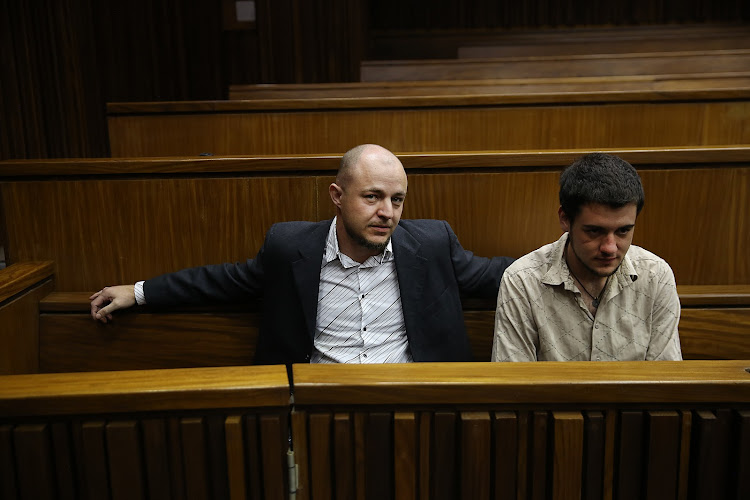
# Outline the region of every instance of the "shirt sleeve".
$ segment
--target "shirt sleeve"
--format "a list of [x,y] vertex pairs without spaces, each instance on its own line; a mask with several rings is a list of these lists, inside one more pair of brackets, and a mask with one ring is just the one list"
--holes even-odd
[[145,305],[146,301],[143,289],[144,281],[137,281],[134,286],[134,293],[137,305]]
[[674,275],[668,264],[664,263],[662,272],[657,282],[658,289],[656,291],[652,314],[651,331],[650,339],[646,357],[646,360],[682,360],[681,346],[678,331],[678,325],[681,312],[679,298],[677,293]]
[[539,338],[526,292],[518,274],[505,273],[501,281],[497,302],[492,354],[492,361],[536,361]]

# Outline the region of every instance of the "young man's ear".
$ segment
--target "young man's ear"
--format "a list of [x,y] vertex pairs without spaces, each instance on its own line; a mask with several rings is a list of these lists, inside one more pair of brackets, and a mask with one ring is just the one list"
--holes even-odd
[[333,202],[335,206],[340,208],[341,204],[341,198],[343,194],[343,189],[335,183],[332,183],[329,187],[329,193]]
[[570,232],[571,226],[571,222],[567,214],[566,214],[563,209],[561,205],[558,210],[558,214],[560,225],[563,232]]

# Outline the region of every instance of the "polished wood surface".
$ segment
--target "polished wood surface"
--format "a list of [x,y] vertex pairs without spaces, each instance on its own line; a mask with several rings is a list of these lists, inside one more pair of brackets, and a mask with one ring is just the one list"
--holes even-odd
[[[273,223],[288,220],[324,220],[335,214],[327,191],[339,160],[338,155],[303,157],[256,157],[244,158],[112,160],[115,175],[104,174],[107,162],[82,160],[26,162],[0,162],[0,184],[7,236],[6,256],[9,262],[53,260],[57,267],[57,290],[91,292],[110,284],[129,283],[185,267],[251,259],[260,247],[266,231]],[[633,163],[640,172],[646,193],[646,204],[637,224],[634,242],[668,260],[680,285],[741,285],[750,283],[750,265],[744,257],[750,241],[746,214],[750,213],[749,149],[743,146],[699,148],[647,148],[607,150]],[[571,150],[400,154],[411,182],[403,217],[447,219],[464,247],[482,256],[505,255],[518,257],[560,237],[557,215],[558,172],[587,150]],[[28,176],[17,176],[25,168]]]
[[723,361],[586,362],[486,363],[426,363],[395,365],[294,365],[295,403],[300,405],[315,404],[344,405],[437,404],[449,400],[455,403],[494,404],[513,402],[537,404],[571,402],[582,403],[634,403],[657,402],[664,404],[697,403],[750,403],[750,360],[727,360]]
[[3,479],[13,478],[9,489],[3,486],[2,493],[13,491],[13,498],[126,498],[227,498],[245,491],[252,498],[285,499],[289,387],[284,366],[270,367],[146,371],[61,375],[10,376],[0,377],[0,460]]
[[54,289],[52,262],[24,262],[0,270],[0,347],[0,375],[34,373],[39,372],[39,301]]
[[166,370],[142,370],[106,372],[50,374],[14,375],[0,377],[0,416],[87,414],[146,411],[241,407],[245,405],[260,407],[286,406],[289,396],[286,371],[283,366],[254,366],[245,367],[201,368]]
[[590,53],[579,55],[566,55],[464,59],[363,61],[361,67],[361,81],[384,81],[449,80],[462,80],[500,78],[518,78],[629,75],[650,74],[704,73],[746,71],[750,62],[750,49],[731,49],[727,50],[697,50],[693,51],[611,54]]
[[[372,30],[368,59],[442,59],[457,58],[462,47],[497,46],[506,46],[517,55],[531,55],[522,52],[542,45],[551,53],[571,53],[572,47],[582,44],[588,48],[584,53],[591,53],[594,46],[601,53],[612,52],[618,46],[631,47],[627,52],[636,52],[657,47],[682,47],[686,50],[699,50],[712,44],[720,45],[719,40],[725,39],[733,45],[724,48],[740,48],[733,43],[743,44],[748,30],[747,26],[737,22],[715,23],[675,23],[667,24],[660,22],[612,26],[610,20],[599,23],[576,23],[574,28],[567,22],[537,26],[530,22],[525,29],[482,30],[478,29],[390,29]],[[501,15],[502,10],[484,9],[480,15]],[[449,24],[467,22],[462,16]],[[530,10],[529,15],[539,15],[541,9]],[[587,15],[592,14],[592,9],[588,9]],[[557,15],[549,12],[552,17]]]
[[[548,99],[557,94],[565,94],[567,98],[573,98],[570,93],[591,95],[595,93],[616,92],[624,97],[640,91],[646,99],[650,95],[647,91],[659,90],[664,96],[674,92],[685,97],[688,91],[723,90],[738,90],[750,87],[750,74],[746,72],[708,74],[640,75],[597,77],[559,77],[518,79],[513,78],[482,80],[457,80],[335,83],[232,85],[229,90],[229,100],[289,100],[289,104],[296,103],[297,107],[327,105],[333,107],[341,107],[347,103],[347,97],[388,98],[388,100],[370,99],[374,104],[391,103],[396,106],[409,101],[403,97],[419,96],[425,99],[410,99],[416,107],[422,102],[429,103],[434,96],[465,96],[470,95],[485,96],[515,94],[536,94],[539,99]],[[110,104],[110,112],[122,105]],[[547,96],[537,94],[552,94]]]
[[0,270],[0,303],[22,291],[36,285],[40,282],[52,277],[53,271],[53,262],[47,261],[45,262],[22,262],[12,265]]
[[[742,430],[747,424],[749,361],[732,362],[558,363],[369,365],[353,366],[295,365],[294,443],[301,478],[297,499],[317,498],[316,493],[331,491],[339,485],[338,469],[326,469],[331,464],[352,466],[357,472],[356,489],[349,498],[488,498],[585,498],[689,498],[717,490],[724,499],[748,487],[741,463],[750,452],[742,446]],[[353,426],[353,430],[333,440],[331,414]]]
[[38,350],[39,373],[204,367],[202,366],[240,366],[253,364],[261,315],[254,313],[217,313],[207,312],[197,314],[185,313],[133,314],[127,313],[119,314],[112,323],[91,325],[93,321],[89,314],[43,314],[38,318],[40,331]]
[[[647,100],[641,92],[631,96],[614,93],[566,98],[558,95],[541,98],[537,95],[505,96],[489,104],[483,96],[435,97],[423,107],[410,106],[408,110],[391,106],[375,107],[364,98],[358,103],[347,102],[351,109],[322,110],[318,109],[193,113],[164,112],[110,115],[109,124],[112,157],[153,156],[195,156],[206,153],[215,155],[318,154],[341,154],[356,144],[373,142],[399,152],[490,150],[584,149],[732,145],[750,143],[747,121],[750,111],[745,89],[728,98],[715,96],[716,91],[696,92],[664,99],[655,90]],[[254,101],[226,101],[245,106]],[[470,103],[457,104],[456,99]]]

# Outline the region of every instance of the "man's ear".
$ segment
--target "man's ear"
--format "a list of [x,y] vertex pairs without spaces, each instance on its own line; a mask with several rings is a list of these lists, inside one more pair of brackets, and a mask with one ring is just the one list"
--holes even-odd
[[341,198],[343,194],[343,189],[335,183],[331,183],[329,187],[329,193],[333,202],[335,206],[340,208],[341,204]]
[[571,226],[571,222],[568,216],[563,209],[561,205],[558,210],[558,214],[560,225],[563,232],[570,232]]

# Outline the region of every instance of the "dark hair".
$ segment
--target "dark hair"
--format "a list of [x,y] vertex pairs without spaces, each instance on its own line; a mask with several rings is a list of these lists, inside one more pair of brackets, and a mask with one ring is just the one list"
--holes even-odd
[[590,153],[580,158],[564,170],[560,177],[560,185],[559,198],[562,209],[572,222],[580,212],[583,206],[589,203],[596,203],[606,205],[616,209],[632,203],[636,205],[638,215],[644,204],[644,193],[640,178],[635,168],[626,161],[616,156],[603,153]]

